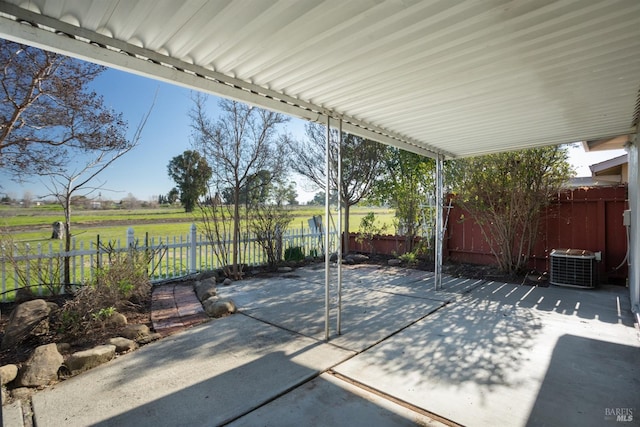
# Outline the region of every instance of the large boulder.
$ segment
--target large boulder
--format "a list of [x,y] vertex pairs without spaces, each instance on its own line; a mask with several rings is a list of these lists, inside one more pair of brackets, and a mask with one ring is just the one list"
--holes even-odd
[[16,381],[19,386],[30,387],[37,387],[47,385],[58,379],[58,371],[62,365],[64,358],[58,351],[55,343],[50,344],[43,345],[36,348],[28,360],[23,365]]
[[22,303],[13,310],[5,327],[5,333],[0,348],[4,350],[12,347],[34,336],[48,333],[49,323],[48,318],[52,310],[53,306],[41,299],[37,299]]
[[100,345],[88,350],[86,350],[74,353],[70,356],[66,363],[67,367],[71,373],[76,374],[98,366],[111,360],[115,357],[116,351],[116,346],[108,344],[109,345]]
[[214,277],[200,281],[194,282],[194,290],[197,296],[200,301],[204,301],[209,298],[217,295],[217,289],[216,287],[217,283]]

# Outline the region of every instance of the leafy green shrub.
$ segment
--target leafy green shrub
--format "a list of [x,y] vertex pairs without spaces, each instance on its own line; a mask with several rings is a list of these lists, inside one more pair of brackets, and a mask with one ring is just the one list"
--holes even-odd
[[399,256],[398,257],[400,260],[409,265],[416,265],[418,262],[418,257],[416,252],[408,252]]
[[360,226],[359,230],[355,238],[356,242],[360,244],[366,241],[368,243],[369,249],[373,254],[374,251],[372,241],[374,236],[383,234],[387,229],[388,227],[386,223],[379,225],[376,224],[376,218],[374,212],[369,212],[361,219]]
[[304,253],[302,247],[298,246],[294,247],[290,247],[285,249],[284,256],[285,261],[301,261],[305,259]]

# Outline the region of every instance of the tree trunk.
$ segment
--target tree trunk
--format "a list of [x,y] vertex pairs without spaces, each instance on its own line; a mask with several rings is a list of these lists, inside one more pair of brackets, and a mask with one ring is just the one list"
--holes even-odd
[[348,203],[344,203],[344,220],[343,224],[344,234],[342,234],[342,230],[338,230],[343,240],[342,249],[342,254],[346,256],[349,252],[349,224],[350,206]]
[[[64,210],[65,216],[64,230],[65,234],[65,251],[68,255],[71,249],[71,209],[70,194],[65,199],[65,206]],[[64,260],[64,284],[69,286],[70,282],[70,256],[65,255]]]
[[233,239],[232,243],[233,247],[232,264],[232,274],[234,280],[240,280],[239,262],[240,240],[240,223],[239,200],[240,192],[237,184],[234,190],[234,198]]

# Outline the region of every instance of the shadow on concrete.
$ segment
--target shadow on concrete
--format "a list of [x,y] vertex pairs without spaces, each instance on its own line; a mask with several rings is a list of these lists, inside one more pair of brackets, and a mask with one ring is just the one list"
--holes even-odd
[[[117,427],[125,426],[152,427],[161,425],[190,426],[211,426],[225,424],[262,405],[274,397],[274,390],[265,390],[256,386],[255,379],[267,376],[276,376],[285,371],[294,371],[302,383],[318,373],[313,370],[292,362],[291,358],[295,355],[287,355],[283,352],[276,351],[239,365],[209,378],[206,372],[201,373],[206,379],[146,403],[134,407],[93,425],[104,427],[110,426]],[[281,392],[285,392],[301,383],[297,382],[286,385]]]
[[519,359],[525,357],[532,348],[535,336],[540,333],[541,323],[534,312],[516,306],[525,289],[517,289],[513,292],[514,285],[493,284],[489,283],[481,286],[464,299],[464,304],[458,303],[450,304],[416,324],[404,333],[394,336],[392,345],[381,344],[375,351],[376,355],[387,362],[383,369],[389,374],[403,376],[408,372],[421,374],[407,377],[407,388],[420,386],[425,381],[462,385],[466,383],[483,386],[490,392],[495,385],[518,386],[518,378],[512,374],[520,369]]
[[623,325],[632,327],[634,323],[633,316],[630,315],[631,309],[628,296],[628,289],[618,286],[607,285],[590,290],[574,288],[552,287],[522,287],[531,291],[517,304],[522,307],[531,308],[544,312],[552,312],[577,317],[583,319],[594,319],[606,323]]
[[[527,426],[550,425],[599,426],[612,425],[640,425],[640,348],[571,335],[563,335],[558,340],[553,352],[551,360],[527,422]],[[624,417],[618,419],[619,414]]]
[[[277,351],[236,366],[224,372],[118,414],[92,425],[103,427],[114,427],[133,426],[140,427],[165,425],[186,426],[213,426],[224,425],[235,421],[234,425],[293,426],[307,425],[322,426],[346,425],[367,427],[378,426],[415,425],[415,418],[409,416],[412,412],[400,407],[395,408],[386,401],[378,401],[340,386],[338,381],[329,381],[317,376],[318,372],[293,361],[297,356],[321,344],[317,343],[291,354]],[[276,378],[295,371],[295,381],[285,385],[278,382]],[[269,378],[273,378],[274,387],[269,387]]]

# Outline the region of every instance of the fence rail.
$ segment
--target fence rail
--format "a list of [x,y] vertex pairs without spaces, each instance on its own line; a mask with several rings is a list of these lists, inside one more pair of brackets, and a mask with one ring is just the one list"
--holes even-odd
[[[101,242],[99,236],[87,245],[72,238],[71,250],[66,252],[62,242],[51,242],[47,245],[13,244],[0,246],[0,264],[1,298],[3,302],[13,299],[15,290],[21,287],[29,287],[40,295],[50,292],[64,291],[64,259],[69,256],[69,276],[72,284],[83,284],[94,280],[97,268],[104,264],[106,255],[113,252],[124,252],[133,248],[146,252],[149,256],[148,273],[153,284],[168,279],[175,278],[199,272],[223,267],[214,249],[220,242],[210,242],[203,233],[198,233],[195,223],[187,234],[175,236],[151,237],[145,232],[142,237],[136,234],[133,228],[129,228],[124,243],[119,239],[115,241]],[[299,247],[305,255],[314,254],[319,255],[324,254],[323,233],[304,228],[286,230],[282,235],[282,249]],[[244,234],[241,244],[243,263],[249,266],[258,266],[266,263],[266,256],[254,235]],[[337,233],[330,232],[330,251],[335,250]],[[224,245],[231,246],[231,236],[225,236]]]

